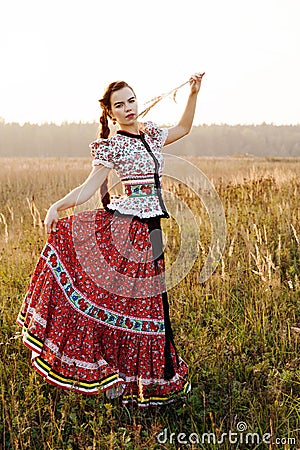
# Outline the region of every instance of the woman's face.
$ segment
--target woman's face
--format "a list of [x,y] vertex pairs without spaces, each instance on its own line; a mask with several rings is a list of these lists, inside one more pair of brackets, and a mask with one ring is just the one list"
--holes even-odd
[[136,122],[138,113],[138,106],[135,95],[131,89],[127,87],[121,89],[112,93],[110,98],[111,108],[111,117],[117,121],[120,126],[125,125],[130,125]]

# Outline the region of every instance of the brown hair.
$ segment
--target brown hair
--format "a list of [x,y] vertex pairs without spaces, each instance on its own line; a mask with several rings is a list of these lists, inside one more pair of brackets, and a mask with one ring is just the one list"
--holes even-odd
[[[124,81],[116,81],[109,84],[106,89],[104,93],[103,98],[99,100],[100,105],[102,109],[102,114],[100,118],[100,128],[99,137],[107,139],[110,133],[110,129],[108,125],[108,116],[111,120],[111,97],[112,93],[117,91],[125,87],[127,87],[131,89],[134,94],[133,89]],[[102,185],[100,189],[102,203],[104,207],[110,202],[110,196],[108,190],[108,178],[106,178]]]

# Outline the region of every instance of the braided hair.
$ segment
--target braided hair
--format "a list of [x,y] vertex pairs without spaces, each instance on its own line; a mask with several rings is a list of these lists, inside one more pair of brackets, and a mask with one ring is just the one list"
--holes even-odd
[[[100,127],[99,138],[103,138],[107,139],[110,133],[110,129],[108,123],[108,118],[112,119],[111,114],[111,97],[112,93],[117,91],[127,86],[134,93],[133,89],[124,81],[117,81],[109,84],[104,93],[103,98],[99,100],[100,105],[102,109],[102,114],[100,118]],[[108,177],[107,177],[100,188],[100,192],[102,203],[104,207],[110,202],[110,196],[108,190]]]

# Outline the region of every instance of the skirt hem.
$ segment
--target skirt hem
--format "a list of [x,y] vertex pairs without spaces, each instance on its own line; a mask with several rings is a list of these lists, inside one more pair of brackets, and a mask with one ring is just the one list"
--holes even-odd
[[22,327],[23,344],[32,351],[32,355],[31,362],[32,366],[36,371],[45,381],[54,386],[63,389],[86,395],[96,395],[101,393],[105,393],[108,399],[115,399],[120,397],[122,405],[135,404],[139,408],[145,408],[169,404],[174,402],[179,399],[185,399],[191,388],[191,383],[187,380],[181,389],[162,396],[155,395],[151,396],[144,396],[141,391],[140,395],[135,394],[123,395],[126,390],[126,380],[120,377],[119,373],[115,372],[98,381],[89,382],[85,382],[71,378],[65,377],[52,369],[51,365],[40,356],[42,352],[43,343],[28,331],[22,319],[20,314],[16,321],[18,325]]

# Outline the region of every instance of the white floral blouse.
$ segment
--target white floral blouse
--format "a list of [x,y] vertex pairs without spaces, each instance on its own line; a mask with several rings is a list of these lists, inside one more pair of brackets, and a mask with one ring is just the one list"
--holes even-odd
[[113,136],[107,139],[101,138],[94,141],[89,145],[93,159],[92,165],[104,165],[115,170],[124,187],[125,194],[120,197],[112,197],[107,209],[117,211],[122,214],[127,214],[136,216],[142,218],[147,218],[156,216],[165,217],[169,217],[161,195],[161,178],[164,164],[162,152],[162,148],[166,140],[168,133],[167,128],[160,128],[154,123],[149,121],[143,124],[143,131],[139,134],[134,134],[120,130]]

